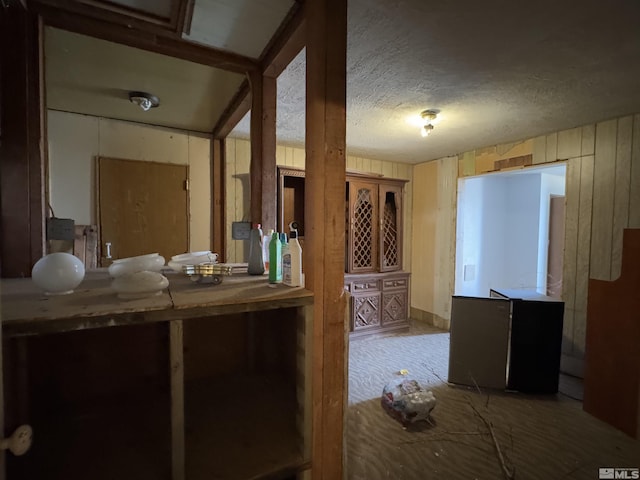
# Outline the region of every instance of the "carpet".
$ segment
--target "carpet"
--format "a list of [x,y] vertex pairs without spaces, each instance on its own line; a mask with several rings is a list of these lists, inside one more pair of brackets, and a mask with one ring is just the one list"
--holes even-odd
[[[640,467],[640,442],[582,411],[581,395],[576,381],[559,382],[572,388],[570,392],[547,395],[532,395],[447,385],[449,333],[413,320],[409,332],[353,339],[349,344],[349,391],[346,434],[347,462],[347,478],[352,480],[475,479],[598,479],[600,467]],[[384,385],[403,369],[427,386],[435,395],[437,402],[429,421],[412,424],[406,429],[383,410],[379,402]]]

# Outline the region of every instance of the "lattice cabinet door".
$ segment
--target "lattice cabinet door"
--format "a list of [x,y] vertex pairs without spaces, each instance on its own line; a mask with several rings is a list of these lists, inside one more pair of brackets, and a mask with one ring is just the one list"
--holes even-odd
[[379,271],[382,272],[398,270],[402,269],[402,187],[393,185],[379,184],[379,190],[380,220],[379,243]]
[[351,273],[373,272],[378,270],[378,251],[379,234],[378,221],[379,217],[378,208],[378,185],[374,183],[355,181],[350,181],[349,186],[349,199],[348,238],[349,245],[347,263],[347,271]]

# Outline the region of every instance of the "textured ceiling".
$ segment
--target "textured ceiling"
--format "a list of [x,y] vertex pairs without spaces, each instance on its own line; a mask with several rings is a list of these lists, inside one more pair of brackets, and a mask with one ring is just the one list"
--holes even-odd
[[[625,114],[640,111],[640,2],[634,0],[594,1],[555,1],[517,2],[500,0],[429,2],[421,0],[350,0],[348,23],[347,92],[347,148],[350,155],[417,163],[485,146],[528,138]],[[278,141],[299,146],[304,142],[304,52],[289,67],[278,80]],[[440,109],[442,119],[428,138],[421,138],[418,128],[407,121],[427,108]],[[242,137],[248,135],[248,122],[245,118],[231,134]]]
[[[417,163],[499,143],[515,141],[640,111],[640,0],[575,0],[523,2],[501,0],[428,2],[424,0],[349,0],[347,70],[347,152],[352,155],[412,163]],[[54,35],[49,27],[46,34],[47,100],[50,108],[210,132],[243,78],[239,75],[77,35]],[[190,40],[253,57],[261,54],[295,0],[195,0]],[[277,135],[280,143],[302,146],[304,141],[305,77],[304,50],[278,79]],[[127,90],[149,90],[160,97],[162,106],[145,113],[134,108],[126,99]],[[408,122],[425,109],[440,109],[442,120],[428,138],[420,137],[419,127]],[[249,121],[245,117],[231,134],[243,138],[249,136]]]

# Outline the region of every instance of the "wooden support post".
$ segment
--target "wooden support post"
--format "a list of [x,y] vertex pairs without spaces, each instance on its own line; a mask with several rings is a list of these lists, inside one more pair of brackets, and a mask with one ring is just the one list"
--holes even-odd
[[346,158],[345,154],[346,116],[346,62],[347,0],[310,0],[306,5],[308,18],[307,26],[306,75],[306,127],[305,244],[303,264],[307,287],[314,292],[313,365],[313,437],[312,470],[314,480],[338,480],[344,477],[344,418],[346,394],[345,377],[346,348],[344,274],[345,237],[344,216]]
[[226,222],[224,205],[225,193],[224,183],[225,175],[225,140],[214,138],[211,142],[211,171],[212,203],[211,207],[212,215],[212,220],[211,245],[212,251],[218,253],[221,262],[227,261],[224,247],[226,235],[225,222]]
[[277,79],[272,77],[263,76],[262,83],[262,202],[262,222],[265,233],[270,229],[277,229],[277,178],[276,155],[276,114],[277,92]]
[[44,135],[45,113],[43,101],[43,26],[39,19],[14,2],[11,8],[0,7],[0,40],[3,47],[0,51],[1,90],[0,97],[0,206],[2,222],[0,226],[0,272],[2,277],[15,277],[30,276],[32,266],[45,253],[44,230],[45,211],[44,206],[44,146],[46,142]]
[[276,162],[275,158],[276,146],[276,78],[266,77],[258,72],[252,72],[251,79],[252,104],[250,129],[251,145],[251,161],[250,165],[251,183],[251,221],[261,223],[264,231],[276,227]]
[[172,480],[185,480],[185,454],[184,389],[183,333],[183,322],[180,320],[170,321],[169,328],[170,364],[171,414],[172,472]]

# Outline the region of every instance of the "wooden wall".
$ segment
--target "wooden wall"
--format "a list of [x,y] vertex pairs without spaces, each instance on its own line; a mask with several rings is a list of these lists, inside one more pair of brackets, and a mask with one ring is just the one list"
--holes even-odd
[[[444,159],[415,166],[415,177],[422,182],[436,183],[438,187],[437,202],[423,191],[417,192],[414,198],[414,224],[436,215],[420,233],[420,240],[435,243],[434,252],[418,247],[415,234],[411,269],[414,273],[412,277],[412,313],[416,316],[434,320],[446,325],[450,317],[448,306],[453,289],[455,237],[450,230],[455,224],[455,193],[448,191],[449,185],[458,190],[454,179],[498,170],[502,160],[531,155],[531,165],[558,162],[567,162],[563,301],[565,305],[563,356],[563,370],[582,376],[585,340],[588,279],[614,280],[620,275],[623,228],[640,228],[640,113],[587,125],[517,142],[480,149]],[[440,203],[447,195],[451,200],[451,209]],[[437,265],[443,260],[450,265]],[[434,292],[432,296],[423,292]]]
[[[231,222],[249,219],[249,206],[250,196],[248,178],[250,155],[250,146],[247,140],[241,139],[227,138],[226,143],[225,184],[226,232],[227,262],[239,262],[246,261],[248,254],[245,241],[239,241],[231,239]],[[409,180],[405,186],[403,203],[404,211],[404,232],[403,253],[404,269],[408,271],[411,264],[411,247],[413,184],[413,165],[389,161],[384,161],[352,156],[347,155],[346,170],[382,175],[386,177],[405,179]],[[278,145],[276,149],[276,165],[305,169],[305,148],[300,148]]]
[[202,134],[90,116],[50,110],[48,114],[49,172],[49,201],[57,217],[74,219],[76,224],[92,225],[97,223],[95,201],[95,156],[189,165],[190,250],[205,250],[211,248],[211,206],[210,139]]

